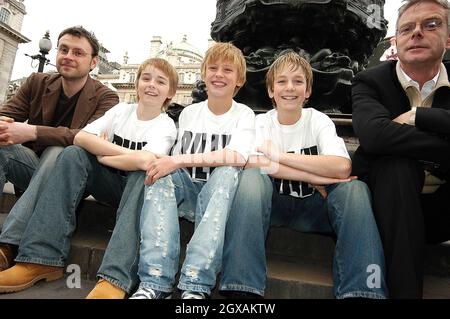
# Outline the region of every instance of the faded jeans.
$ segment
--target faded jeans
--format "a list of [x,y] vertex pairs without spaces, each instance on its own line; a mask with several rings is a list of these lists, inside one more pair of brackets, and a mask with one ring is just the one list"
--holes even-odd
[[40,195],[50,173],[54,169],[56,160],[64,148],[57,146],[47,147],[43,152],[39,158],[34,151],[21,145],[11,145],[13,146],[0,147],[0,198],[6,181],[9,181],[24,192],[15,204],[9,213],[3,225],[2,232],[0,235],[0,243],[6,243],[15,245],[19,245],[20,241],[32,215],[37,201]]
[[[334,295],[338,298],[360,297],[365,298],[386,298],[388,294],[385,281],[385,267],[384,256],[380,238],[371,207],[370,193],[366,185],[361,180],[327,186],[328,197],[325,201],[317,191],[313,196],[302,199],[281,195],[272,191],[270,179],[267,175],[262,174],[256,169],[241,178],[241,184],[235,196],[232,214],[227,225],[227,244],[225,248],[220,290],[225,291],[232,290],[254,293],[263,296],[266,282],[266,262],[263,243],[269,226],[268,211],[272,202],[271,225],[288,227],[303,232],[319,233],[337,236],[333,266]],[[231,241],[240,239],[236,234],[245,234],[245,240],[234,242],[234,246],[239,245],[239,249],[233,249]],[[370,281],[373,274],[374,282]]]
[[187,247],[186,256],[181,271],[178,287],[179,289],[206,293],[210,294],[216,282],[216,277],[221,268],[225,231],[225,227],[238,183],[241,169],[230,167],[217,167],[214,171],[208,181],[204,182],[192,180],[186,170],[180,169],[161,179],[151,186],[146,186],[140,224],[141,234],[141,241],[139,270],[140,286],[171,293],[175,284],[175,277],[178,271],[180,247],[179,217],[183,217],[191,221],[195,221],[195,231]]
[[126,179],[107,167],[100,164],[95,156],[77,146],[68,146],[60,155],[46,183],[43,187],[32,214],[19,245],[18,255],[15,261],[63,267],[70,250],[70,241],[76,226],[76,211],[79,204],[87,195],[92,195],[98,200],[114,206],[118,205],[121,198]]

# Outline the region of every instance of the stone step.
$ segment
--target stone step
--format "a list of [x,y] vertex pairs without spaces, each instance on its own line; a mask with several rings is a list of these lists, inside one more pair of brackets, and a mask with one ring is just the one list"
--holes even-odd
[[[268,264],[268,281],[266,293],[266,298],[333,298],[331,267],[334,244],[332,239],[324,236],[299,233],[285,228],[272,228],[269,233],[267,244]],[[113,209],[94,201],[87,200],[83,204],[78,219],[79,226],[73,237],[71,251],[67,263],[81,266],[83,280],[94,283],[96,279],[96,273],[99,267],[114,226],[115,215]],[[435,246],[428,246],[427,251],[427,276],[425,282],[425,297],[434,298],[450,298],[450,246],[446,244]],[[2,225],[6,215],[15,200],[13,196],[5,194],[1,201],[0,225]],[[182,252],[193,231],[193,225],[182,219],[181,225]],[[220,298],[217,292],[213,297]]]
[[[269,270],[266,294],[265,299],[333,299],[332,286],[332,279],[330,269],[326,267],[317,267],[317,264],[307,263],[300,263],[284,258],[270,257],[268,264]],[[67,274],[66,277],[60,280],[48,283],[44,282],[39,282],[33,287],[25,291],[9,294],[0,294],[0,299],[84,299],[95,285],[96,280],[88,280],[83,276],[80,287],[68,288],[72,282]],[[426,275],[424,283],[424,299],[450,299],[450,278],[445,278]],[[212,297],[214,299],[220,299],[224,298],[215,291]],[[181,297],[177,291],[172,298],[178,299]]]

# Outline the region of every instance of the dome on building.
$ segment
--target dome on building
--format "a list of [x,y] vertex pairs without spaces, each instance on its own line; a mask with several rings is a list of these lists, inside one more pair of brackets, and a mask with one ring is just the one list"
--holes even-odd
[[191,61],[183,61],[186,62],[196,63],[195,62],[201,63],[203,59],[203,55],[199,49],[187,42],[187,37],[188,36],[184,35],[182,41],[178,43],[170,43],[161,50],[158,54],[160,57],[173,55],[190,60]]

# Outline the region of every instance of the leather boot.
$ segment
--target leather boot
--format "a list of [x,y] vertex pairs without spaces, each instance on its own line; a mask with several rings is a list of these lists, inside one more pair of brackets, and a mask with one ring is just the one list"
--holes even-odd
[[97,283],[93,290],[92,290],[86,298],[87,299],[124,299],[126,295],[126,292],[120,288],[112,284],[104,279],[100,279]]
[[16,265],[4,271],[0,272],[0,293],[7,293],[21,291],[29,288],[39,281],[46,280],[47,282],[57,280],[63,277],[63,268],[29,263],[16,263]]

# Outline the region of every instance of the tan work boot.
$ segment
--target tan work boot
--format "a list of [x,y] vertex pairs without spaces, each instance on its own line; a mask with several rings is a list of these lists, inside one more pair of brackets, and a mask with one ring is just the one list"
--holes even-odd
[[55,267],[43,265],[27,263],[16,263],[16,265],[4,271],[0,272],[0,293],[7,293],[21,291],[29,288],[39,281],[45,279],[47,282],[57,280],[63,277],[63,267]]
[[12,248],[9,244],[0,244],[0,272],[12,267],[14,264],[14,260],[15,256],[14,252]]
[[125,291],[109,282],[104,279],[100,279],[97,283],[96,285],[86,298],[87,299],[124,299],[126,295]]

